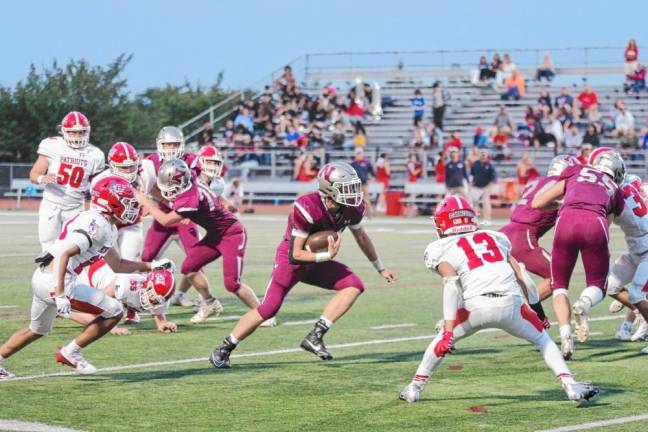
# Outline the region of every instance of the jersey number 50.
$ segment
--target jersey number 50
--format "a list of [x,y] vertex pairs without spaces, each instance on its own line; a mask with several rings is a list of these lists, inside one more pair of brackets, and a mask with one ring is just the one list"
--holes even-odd
[[[457,243],[460,248],[464,251],[468,259],[468,266],[470,270],[472,270],[485,264],[484,261],[491,263],[499,262],[504,260],[504,256],[497,245],[493,237],[487,233],[481,232],[472,236],[472,245],[468,236],[461,238]],[[485,245],[486,251],[482,252],[479,256],[473,247],[473,243],[476,246]]]
[[57,177],[57,183],[61,185],[68,185],[74,188],[78,188],[81,184],[83,180],[85,172],[83,167],[79,166],[73,166],[69,164],[65,163],[61,163],[59,169]]

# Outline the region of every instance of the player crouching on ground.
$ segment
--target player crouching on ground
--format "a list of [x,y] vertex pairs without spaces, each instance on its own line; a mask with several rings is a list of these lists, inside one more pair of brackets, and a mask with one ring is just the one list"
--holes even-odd
[[546,332],[539,318],[520,297],[520,289],[526,295],[526,290],[518,264],[510,254],[512,244],[503,233],[487,230],[479,230],[475,218],[475,212],[466,199],[459,196],[449,196],[440,203],[435,213],[434,219],[440,239],[427,246],[424,257],[426,267],[443,277],[443,306],[444,328],[431,342],[411,382],[400,392],[400,399],[410,402],[416,402],[431,375],[438,367],[446,354],[450,352],[454,341],[472,334],[483,328],[498,328],[512,335],[526,340],[536,345],[547,364],[558,378],[569,399],[576,401],[589,399],[598,393],[598,388],[588,382],[579,382],[574,379],[558,348]]
[[[176,266],[171,266],[167,269],[154,270],[146,274],[141,273],[121,274],[116,274],[102,258],[86,269],[79,277],[80,282],[102,291],[106,295],[121,302],[124,307],[139,313],[149,312],[153,317],[158,331],[165,333],[174,333],[178,330],[176,323],[167,320],[166,315],[169,304],[169,300],[175,291],[175,280],[173,274]],[[86,325],[96,317],[92,314],[72,311],[70,319]],[[129,335],[130,331],[126,328],[116,326],[111,329],[111,333],[117,335]]]
[[115,247],[117,239],[117,224],[134,220],[140,211],[131,186],[126,180],[113,177],[97,184],[92,191],[91,208],[79,214],[65,224],[55,243],[35,260],[40,265],[34,272],[32,278],[33,296],[30,325],[14,333],[0,348],[0,379],[12,378],[12,374],[1,367],[4,360],[51,331],[57,314],[67,318],[72,310],[91,313],[96,316],[77,337],[56,352],[56,360],[73,368],[80,374],[90,374],[96,372],[96,368],[84,359],[81,350],[104,335],[117,325],[122,316],[123,308],[120,302],[89,286],[78,283],[77,276],[88,266],[103,257],[113,270],[126,273],[147,271],[172,265],[170,260],[162,260],[150,263],[130,261],[121,258]]
[[[289,291],[299,282],[335,291],[335,295],[329,302],[314,327],[301,343],[301,347],[324,360],[333,359],[323,343],[324,336],[333,324],[348,311],[364,290],[363,282],[348,266],[333,260],[339,251],[342,231],[348,226],[360,248],[382,277],[392,283],[397,277],[383,265],[372,242],[361,223],[365,212],[360,180],[354,169],[346,163],[331,163],[325,165],[318,174],[319,190],[302,196],[296,200],[283,238],[276,251],[274,267],[262,305],[244,314],[229,335],[212,353],[209,360],[215,368],[230,368],[230,353],[235,349],[238,343],[250,335],[265,321],[276,315]],[[328,236],[328,250],[315,252],[306,249],[308,235],[327,230],[338,232],[338,239]]]

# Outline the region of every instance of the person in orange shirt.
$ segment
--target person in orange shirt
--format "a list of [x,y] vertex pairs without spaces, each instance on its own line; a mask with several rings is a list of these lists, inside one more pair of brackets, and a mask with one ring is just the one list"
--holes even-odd
[[517,70],[513,70],[511,74],[505,81],[506,91],[501,94],[501,100],[508,100],[512,98],[518,100],[525,95],[525,83],[523,75]]

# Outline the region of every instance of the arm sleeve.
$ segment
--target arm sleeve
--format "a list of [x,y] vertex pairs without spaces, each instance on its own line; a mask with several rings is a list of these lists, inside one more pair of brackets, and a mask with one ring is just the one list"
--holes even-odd
[[461,291],[459,278],[457,275],[452,277],[443,277],[443,312],[444,320],[449,321],[455,320],[457,315],[458,303],[461,296]]

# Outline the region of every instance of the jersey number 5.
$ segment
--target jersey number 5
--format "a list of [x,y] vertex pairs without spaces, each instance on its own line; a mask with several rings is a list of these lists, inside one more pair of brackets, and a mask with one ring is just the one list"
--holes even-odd
[[69,164],[65,163],[61,163],[59,169],[57,177],[57,183],[61,185],[68,185],[74,188],[78,188],[81,184],[83,180],[85,172],[83,167],[79,166],[73,166]]
[[[472,236],[472,244],[468,237],[462,237],[457,243],[460,248],[464,251],[468,259],[468,267],[471,270],[484,265],[484,261],[491,263],[499,262],[504,260],[504,256],[497,245],[493,237],[487,233],[482,232]],[[475,250],[473,244],[476,246],[483,244],[486,246],[486,250],[479,257]]]

